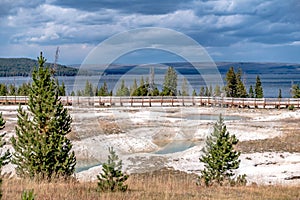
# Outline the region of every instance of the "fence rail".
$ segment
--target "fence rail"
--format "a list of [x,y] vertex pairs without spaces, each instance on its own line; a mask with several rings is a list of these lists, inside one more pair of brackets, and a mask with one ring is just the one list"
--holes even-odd
[[[219,106],[226,107],[259,108],[286,108],[293,105],[296,109],[300,107],[300,98],[246,98],[214,97],[185,96],[178,96],[174,97],[170,96],[157,96],[153,97],[149,96],[144,97],[136,96],[130,96],[122,97],[110,96],[102,97],[96,96],[92,97],[74,96],[62,96],[61,99],[64,105],[72,105],[99,106],[140,106],[144,107],[159,106]],[[28,100],[28,96],[0,96],[0,104],[27,104]]]

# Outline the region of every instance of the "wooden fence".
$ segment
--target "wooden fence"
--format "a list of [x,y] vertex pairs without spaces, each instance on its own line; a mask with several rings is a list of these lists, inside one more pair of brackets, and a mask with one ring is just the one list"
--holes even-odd
[[[136,106],[140,107],[163,106],[213,106],[230,107],[253,108],[286,108],[293,105],[296,109],[300,107],[300,98],[243,98],[215,97],[183,96],[178,96],[174,97],[170,96],[158,96],[152,97],[148,96],[144,97],[138,97],[134,96],[128,97],[118,97],[114,96],[100,97],[96,96],[92,97],[74,96],[62,96],[61,99],[64,105],[83,106]],[[28,100],[28,96],[0,96],[0,104],[27,104]]]

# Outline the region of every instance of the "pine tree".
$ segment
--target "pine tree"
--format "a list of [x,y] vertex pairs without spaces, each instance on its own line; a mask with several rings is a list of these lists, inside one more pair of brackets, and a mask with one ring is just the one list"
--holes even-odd
[[250,85],[249,92],[249,98],[254,98],[255,97],[252,85]]
[[[5,133],[4,133],[0,135],[0,146],[1,150],[0,154],[1,152],[0,159],[0,200],[2,197],[2,188],[1,190],[2,180],[1,174],[2,168],[3,166],[9,163],[11,155],[8,149],[6,152],[2,152],[3,148],[6,143],[3,139],[5,135]],[[0,130],[4,129],[5,127],[5,123],[6,123],[2,116],[2,113],[0,113]]]
[[155,72],[154,67],[152,67],[150,68],[149,77],[149,85],[148,92],[147,96],[157,96],[159,95],[159,91],[155,83]]
[[97,93],[97,96],[109,96],[108,86],[107,85],[106,81],[104,81],[103,85],[102,85]]
[[176,96],[177,94],[177,74],[175,70],[171,67],[168,67],[167,71],[164,78],[163,89],[161,94],[164,96]]
[[234,71],[234,68],[232,67],[230,67],[226,75],[226,84],[227,82],[225,89],[227,97],[236,97],[237,95],[237,82],[236,75]]
[[130,94],[130,92],[128,88],[126,87],[124,79],[123,81],[122,79],[120,87],[118,88],[116,92],[116,96],[129,96]]
[[282,92],[280,88],[279,91],[278,98],[282,98]]
[[123,183],[128,179],[128,175],[122,173],[122,161],[121,159],[120,161],[118,156],[113,149],[113,147],[109,147],[109,152],[108,159],[107,163],[103,163],[102,166],[102,171],[104,172],[97,175],[98,181],[98,190],[101,191],[109,191],[113,192],[117,191],[121,191],[123,192],[127,190],[128,186]]
[[138,88],[136,79],[134,79],[133,84],[130,89],[130,95],[132,96],[136,96],[134,95],[136,92],[137,88]]
[[209,96],[213,96],[213,89],[211,84],[209,87],[208,97]]
[[263,98],[263,92],[262,83],[261,83],[259,75],[258,74],[256,78],[255,91],[255,98]]
[[205,185],[208,186],[215,184],[222,185],[225,183],[231,183],[235,180],[232,177],[236,174],[232,171],[239,168],[240,160],[239,161],[240,152],[235,151],[234,146],[239,142],[235,135],[230,135],[227,129],[221,114],[218,121],[214,125],[212,134],[208,137],[206,142],[206,146],[204,150],[204,154],[202,156],[199,160],[204,163],[204,168],[201,172],[201,176],[199,177],[200,181],[204,181]]
[[209,91],[207,86],[206,85],[205,90],[204,96],[209,96]]
[[12,163],[16,165],[16,171],[17,175],[37,180],[46,180],[50,181],[56,178],[68,178],[74,173],[76,161],[75,155],[73,151],[71,153],[72,145],[70,140],[66,138],[66,135],[71,132],[71,124],[72,120],[66,108],[65,109],[58,95],[59,89],[54,78],[53,74],[50,73],[49,69],[44,67],[46,61],[42,54],[38,58],[39,67],[35,68],[32,74],[32,83],[30,89],[28,106],[26,111],[20,106],[19,106],[17,118],[18,118],[16,129],[16,137],[12,137],[11,141],[15,152],[13,155]]
[[182,96],[189,96],[189,92],[187,80],[186,78],[183,78],[182,87],[181,86],[182,90]]
[[140,84],[137,90],[137,95],[134,96],[147,96],[148,92],[149,83],[148,85],[147,80],[145,84],[145,82],[143,76],[142,76],[140,80]]
[[29,90],[30,86],[30,83],[24,83],[18,88],[17,93],[19,96],[28,96],[29,92],[30,88]]
[[85,90],[84,88],[83,95],[86,96],[94,96],[93,86],[87,79],[85,86]]
[[299,84],[294,84],[292,85],[292,89],[291,93],[293,98],[300,98],[300,88]]
[[204,86],[202,86],[200,87],[199,96],[204,96],[205,94],[205,90]]
[[214,91],[214,96],[218,96],[217,97],[221,96],[221,90],[219,85],[216,85]]
[[192,93],[192,96],[197,96],[196,90],[194,89]]
[[0,96],[6,96],[8,94],[8,90],[6,84],[1,83],[0,86]]
[[63,80],[60,86],[57,80],[57,85],[59,85],[59,96],[66,96],[66,88],[64,83]]
[[71,96],[75,96],[75,92],[73,90],[70,95]]
[[236,88],[237,92],[236,97],[242,98],[246,98],[248,96],[244,83],[242,81],[242,73],[243,73],[241,68],[239,68],[237,73],[236,74],[237,85]]
[[11,84],[8,86],[9,90],[9,95],[14,96],[16,95],[16,90],[17,90],[15,85],[13,84]]

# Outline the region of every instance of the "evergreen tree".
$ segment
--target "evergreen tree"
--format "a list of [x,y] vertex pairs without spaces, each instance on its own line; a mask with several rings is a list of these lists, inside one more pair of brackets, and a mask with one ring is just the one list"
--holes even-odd
[[249,96],[250,98],[254,98],[255,97],[252,85],[250,85],[249,92]]
[[226,75],[226,84],[227,82],[225,89],[227,97],[236,97],[237,95],[237,82],[236,75],[234,71],[234,68],[232,67],[230,67]]
[[29,94],[30,87],[30,83],[24,83],[20,86],[19,87],[17,91],[17,95],[22,96],[28,96]]
[[97,175],[98,181],[98,190],[101,191],[112,191],[110,192],[120,191],[124,192],[127,190],[128,186],[123,183],[128,179],[128,175],[122,173],[122,160],[119,160],[119,158],[116,154],[112,147],[109,147],[109,152],[108,159],[107,163],[103,163],[102,168],[103,173],[101,173]]
[[142,76],[140,80],[140,82],[139,87],[142,88],[145,84],[143,76]]
[[9,95],[13,96],[18,95],[16,93],[17,91],[16,86],[14,84],[10,84],[8,87],[8,89]]
[[144,80],[143,75],[140,80],[140,84],[137,90],[137,92],[135,96],[147,96],[149,87],[149,83],[148,85],[147,80],[145,84]]
[[[7,164],[8,164],[8,163],[10,159],[11,155],[8,150],[6,152],[2,152],[3,148],[6,143],[3,139],[5,135],[5,133],[4,133],[0,135],[0,146],[1,150],[0,154],[1,152],[0,159],[0,200],[2,197],[2,191],[1,187],[2,183],[2,179],[1,175],[2,167]],[[5,123],[6,123],[2,116],[2,113],[0,113],[0,130],[4,129],[5,127]]]
[[292,85],[292,89],[291,93],[293,98],[300,98],[300,89],[299,84],[294,84]]
[[214,96],[220,97],[221,95],[221,90],[219,85],[216,85],[214,91]]
[[75,96],[75,92],[73,90],[70,95],[71,96]]
[[94,93],[92,84],[87,80],[85,86],[85,90],[84,88],[83,95],[86,96],[94,96]]
[[12,163],[16,165],[16,171],[17,175],[38,180],[51,180],[58,177],[67,178],[73,174],[75,169],[76,160],[74,152],[71,152],[72,145],[69,139],[67,139],[66,135],[71,132],[71,124],[72,120],[66,108],[64,108],[58,94],[60,92],[53,75],[50,73],[49,68],[43,67],[46,61],[42,55],[38,58],[39,67],[35,68],[32,74],[32,78],[33,80],[30,88],[29,99],[27,110],[23,110],[21,106],[19,106],[17,118],[16,135],[11,140],[14,151]]
[[213,96],[213,89],[211,84],[209,87],[209,91],[208,96]]
[[129,96],[130,94],[129,89],[126,87],[124,79],[123,81],[122,79],[120,87],[118,88],[116,92],[116,96]]
[[187,80],[186,78],[183,78],[182,87],[181,86],[182,90],[182,96],[189,96],[189,92]]
[[236,90],[237,90],[236,97],[242,98],[246,98],[248,96],[244,83],[242,81],[242,70],[243,69],[239,68],[237,73],[236,74],[236,79],[237,83]]
[[57,85],[59,85],[59,96],[66,96],[66,90],[64,82],[62,81],[61,85],[60,86],[58,82]]
[[149,77],[146,77],[145,84],[148,85],[149,85]]
[[[204,168],[201,172],[201,176],[199,177],[200,181],[204,181],[205,185],[208,186],[212,185],[215,183],[219,185],[223,185],[225,183],[231,183],[234,181],[233,176],[236,174],[232,171],[239,168],[240,160],[239,161],[240,152],[235,151],[234,146],[239,142],[235,135],[230,135],[227,129],[223,119],[220,114],[218,121],[214,125],[212,135],[207,137],[206,146],[204,150],[204,154],[202,156],[199,160],[204,163]],[[245,176],[242,177],[245,178]]]
[[192,93],[192,96],[197,96],[196,90],[194,89]]
[[130,95],[132,96],[136,96],[134,95],[137,89],[138,88],[136,79],[134,79],[133,84],[130,89]]
[[0,96],[6,96],[8,94],[8,90],[6,84],[1,83],[0,86]]
[[155,84],[151,85],[149,84],[151,83],[147,84],[146,88],[148,88],[148,91],[147,96],[158,96],[160,93],[156,85]]
[[156,85],[154,79],[155,81],[155,71],[153,67],[150,68],[149,77],[149,85],[148,92],[148,96],[157,96],[159,95],[159,91]]
[[171,67],[168,67],[167,71],[165,75],[164,80],[162,94],[164,96],[176,96],[177,94],[177,75],[176,71]]
[[280,88],[279,91],[278,98],[282,98],[282,92]]
[[258,74],[256,78],[255,93],[255,97],[258,98],[263,98],[263,92],[262,83],[261,83],[259,75]]
[[205,93],[204,96],[208,96],[206,97],[210,96],[210,92],[208,87],[206,85],[205,89]]
[[83,96],[83,94],[81,90],[79,90],[76,92],[76,96]]
[[97,95],[100,96],[109,96],[109,94],[108,87],[106,82],[105,80],[102,86],[101,86],[99,90]]
[[199,96],[204,96],[205,94],[205,90],[204,86],[202,86],[200,87]]

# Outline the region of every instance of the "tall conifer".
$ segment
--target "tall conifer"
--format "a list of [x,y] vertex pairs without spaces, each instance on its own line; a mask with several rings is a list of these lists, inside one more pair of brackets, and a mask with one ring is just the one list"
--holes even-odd
[[[204,181],[205,185],[208,186],[212,185],[215,183],[221,185],[227,182],[228,183],[234,182],[233,176],[236,174],[232,171],[239,168],[240,160],[239,161],[240,152],[236,151],[233,147],[239,142],[235,135],[230,135],[224,123],[224,120],[220,114],[219,119],[214,125],[212,134],[207,138],[206,142],[206,146],[204,150],[204,154],[202,156],[199,160],[204,163],[204,168],[201,172],[200,181]],[[238,177],[240,182],[240,179],[245,179],[245,175],[241,177]]]
[[163,86],[162,95],[165,96],[176,96],[177,94],[177,74],[175,70],[172,67],[168,67],[167,71],[165,75]]
[[255,91],[255,98],[263,98],[264,94],[263,96],[263,90],[261,81],[259,76],[258,74],[256,78]]
[[242,98],[246,98],[248,95],[244,84],[242,80],[242,75],[243,73],[241,68],[239,68],[236,74],[237,86],[236,85],[237,92],[236,97]]
[[237,95],[237,80],[236,75],[234,71],[234,68],[232,67],[230,67],[226,75],[226,81],[227,83],[225,89],[227,97],[236,97]]
[[181,85],[182,91],[182,96],[189,96],[189,90],[187,80],[186,78],[183,78],[182,87]]
[[72,120],[67,110],[63,105],[59,97],[59,89],[53,74],[51,74],[49,69],[44,67],[46,60],[41,53],[38,59],[39,66],[35,68],[32,74],[32,82],[29,93],[29,100],[27,110],[25,110],[20,106],[19,106],[17,118],[18,118],[16,129],[16,136],[11,139],[13,147],[15,151],[12,162],[16,165],[16,171],[17,175],[38,180],[51,180],[58,177],[67,178],[73,174],[75,169],[76,160],[74,152],[72,150],[72,145],[69,139],[67,139],[66,135],[71,132],[71,124]]
[[[1,152],[0,159],[0,187],[1,187],[2,183],[2,179],[1,175],[2,167],[3,166],[7,164],[8,164],[9,161],[11,156],[10,152],[8,150],[4,152],[2,152],[4,145],[6,144],[4,140],[3,142],[3,138],[5,135],[5,133],[1,134],[0,135],[0,148],[1,150],[0,154]],[[5,123],[5,121],[2,116],[2,113],[0,113],[0,130],[4,129],[6,121]],[[2,197],[2,189],[0,188],[0,200]]]

